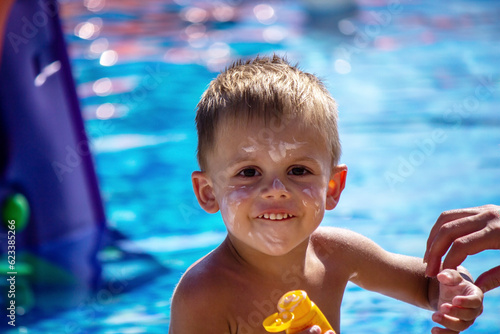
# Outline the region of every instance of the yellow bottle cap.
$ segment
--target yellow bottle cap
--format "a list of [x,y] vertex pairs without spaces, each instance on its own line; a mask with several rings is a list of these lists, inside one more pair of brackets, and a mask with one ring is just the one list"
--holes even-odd
[[284,311],[288,311],[294,313],[295,317],[301,318],[310,312],[312,305],[312,303],[308,296],[306,292],[302,290],[295,290],[289,292],[282,296],[278,303],[278,307],[279,311],[283,312]]
[[265,319],[263,323],[264,328],[269,332],[274,333],[280,332],[284,331],[290,327],[294,318],[294,314],[287,311],[283,311],[285,312],[275,313]]

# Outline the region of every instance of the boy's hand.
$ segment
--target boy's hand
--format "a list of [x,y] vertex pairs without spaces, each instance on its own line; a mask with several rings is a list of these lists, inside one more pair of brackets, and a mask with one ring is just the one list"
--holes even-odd
[[[310,328],[300,332],[297,334],[321,334],[321,328],[318,326],[317,325],[310,327]],[[324,333],[325,334],[335,334],[335,332],[330,330]]]
[[466,329],[472,325],[477,317],[482,313],[483,307],[483,292],[471,282],[465,279],[457,270],[445,269],[438,274],[437,278],[439,282],[440,290],[437,308],[437,312],[432,315],[432,320],[447,328],[445,329],[434,327],[431,332],[434,334],[442,334],[457,333]]

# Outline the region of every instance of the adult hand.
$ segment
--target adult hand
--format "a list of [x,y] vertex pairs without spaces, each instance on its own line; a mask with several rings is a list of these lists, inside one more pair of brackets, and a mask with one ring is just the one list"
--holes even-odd
[[[427,264],[426,275],[431,276],[436,276],[441,269],[441,259],[449,249],[449,251],[444,260],[442,269],[454,269],[459,265],[470,255],[476,254],[484,250],[491,249],[500,249],[500,206],[492,205],[485,205],[485,206],[455,210],[447,211],[442,213],[431,230],[428,240],[424,260]],[[475,283],[484,292],[488,291],[500,286],[500,265],[485,272],[478,277]]]

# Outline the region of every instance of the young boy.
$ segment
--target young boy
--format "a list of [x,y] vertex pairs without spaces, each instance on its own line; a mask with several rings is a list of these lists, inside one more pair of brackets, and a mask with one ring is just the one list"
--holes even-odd
[[[192,173],[192,182],[199,204],[208,213],[220,212],[229,233],[220,246],[190,267],[180,281],[173,295],[170,334],[217,333],[266,333],[261,321],[276,311],[277,300],[289,290],[304,290],[323,312],[336,332],[340,333],[340,308],[343,294],[348,280],[358,285],[424,308],[437,310],[432,319],[448,329],[434,328],[432,333],[457,333],[469,327],[482,310],[482,292],[474,285],[465,269],[443,271],[434,279],[425,277],[425,264],[419,259],[387,252],[370,240],[351,231],[335,228],[318,228],[326,210],[335,209],[346,181],[347,167],[339,164],[340,146],[337,129],[337,111],[335,101],[316,77],[288,64],[286,60],[275,55],[236,63],[214,79],[198,104],[196,120],[199,138],[198,159],[202,171]],[[320,333],[315,326],[302,333]]]

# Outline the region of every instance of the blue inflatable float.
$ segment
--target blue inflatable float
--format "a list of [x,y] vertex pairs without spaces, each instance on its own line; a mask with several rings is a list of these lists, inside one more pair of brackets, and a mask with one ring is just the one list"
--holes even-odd
[[[163,269],[150,257],[140,253],[121,252],[117,241],[124,238],[117,232],[106,229],[106,220],[90,149],[89,140],[86,135],[66,48],[59,20],[57,2],[53,0],[16,0],[12,6],[5,26],[0,68],[0,208],[2,215],[0,258],[1,274],[7,277],[0,284],[5,289],[0,296],[6,306],[10,306],[14,299],[17,314],[28,314],[32,309],[40,313],[51,313],[57,310],[81,304],[97,291],[104,289],[110,293],[119,293],[139,284],[149,276],[144,273]],[[120,276],[119,268],[123,266],[109,265],[114,270],[103,272],[103,262],[98,260],[98,254],[112,248],[121,253],[121,262],[131,257],[143,259],[144,264],[142,272],[133,277]],[[12,289],[11,276],[15,279],[16,299],[7,297]]]

